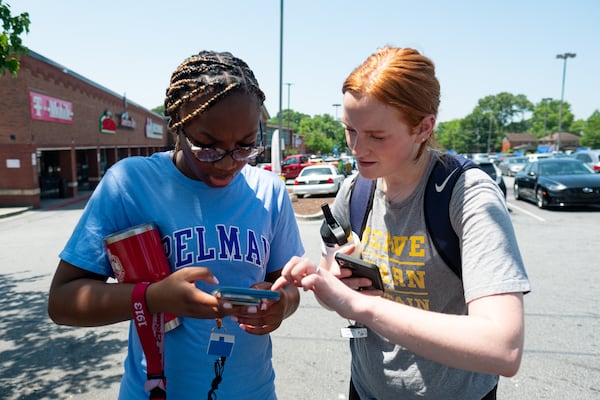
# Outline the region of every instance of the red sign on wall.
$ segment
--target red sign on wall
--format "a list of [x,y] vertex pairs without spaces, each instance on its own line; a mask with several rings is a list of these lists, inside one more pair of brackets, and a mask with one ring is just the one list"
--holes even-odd
[[70,102],[58,99],[33,92],[29,92],[30,102],[30,113],[32,119],[69,124],[73,124],[73,112],[72,103]]

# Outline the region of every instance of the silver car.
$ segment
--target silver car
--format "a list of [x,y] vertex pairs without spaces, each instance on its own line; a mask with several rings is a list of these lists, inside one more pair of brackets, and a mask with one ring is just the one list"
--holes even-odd
[[510,157],[500,163],[498,166],[502,174],[506,176],[514,176],[523,169],[524,165],[528,162],[528,158],[524,156],[517,156],[513,157]]
[[593,150],[583,150],[575,152],[571,156],[585,163],[591,167],[594,171],[600,173],[600,149],[595,149]]
[[297,177],[294,181],[293,188],[293,193],[300,197],[309,195],[328,194],[335,194],[338,192],[346,176],[339,174],[335,165],[327,164],[320,164],[318,165],[307,166],[302,169]]

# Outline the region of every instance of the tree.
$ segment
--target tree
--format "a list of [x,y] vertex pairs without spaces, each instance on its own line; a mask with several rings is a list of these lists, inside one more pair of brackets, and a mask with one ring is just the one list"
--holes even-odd
[[570,125],[568,132],[574,134],[578,136],[583,136],[584,131],[587,123],[585,120],[581,119],[573,121]]
[[150,110],[157,114],[164,116],[164,113],[165,109],[164,105],[160,105]]
[[332,153],[335,145],[340,149],[345,149],[346,146],[343,126],[328,113],[323,115],[317,115],[311,118],[306,118],[301,121],[298,127],[298,133],[303,135],[305,144],[312,152],[325,154]]
[[0,19],[2,22],[3,29],[0,35],[0,75],[4,75],[7,71],[15,77],[20,67],[19,56],[27,53],[28,49],[22,45],[22,41],[20,37],[24,32],[29,34],[29,24],[30,26],[29,14],[25,12],[13,17],[11,14],[9,5],[4,3],[0,0]]
[[583,136],[581,140],[581,144],[590,148],[595,149],[600,148],[600,112],[596,109],[593,114],[589,117],[585,124],[583,131]]
[[[303,119],[310,119],[309,115],[294,111],[290,109],[285,109],[281,111],[282,121],[282,127],[287,128],[289,123],[289,128],[294,132],[298,133],[298,127]],[[269,124],[278,126],[279,122],[279,111],[276,116],[272,118],[267,121]]]
[[484,152],[487,151],[487,143],[488,135],[490,138],[490,145],[492,144],[493,134],[492,136],[494,118],[493,120],[493,114],[486,112],[480,107],[475,107],[472,113],[468,115],[460,121],[460,130],[461,134],[457,141],[455,150],[460,153]]
[[333,152],[333,140],[325,135],[323,132],[316,131],[316,132],[307,133],[303,135],[306,148],[308,153],[319,154],[327,154]]
[[[286,109],[281,111],[282,121],[282,126],[287,128],[289,116],[289,126],[292,131],[303,136],[306,147],[308,152],[325,154],[332,153],[335,145],[340,149],[345,149],[346,145],[343,125],[328,114],[311,116],[291,110]],[[268,124],[279,125],[279,112],[276,116],[268,120]]]
[[440,145],[444,148],[450,150],[454,150],[458,152],[457,149],[462,153],[466,152],[464,144],[464,137],[462,136],[461,123],[461,119],[455,119],[451,121],[438,123],[435,129],[435,136]]
[[[551,99],[547,100],[542,99],[534,108],[532,113],[530,133],[534,134],[538,138],[547,136],[557,131],[559,113],[560,101]],[[567,109],[564,102],[563,104],[563,110]]]
[[529,128],[529,123],[525,116],[532,111],[533,107],[532,103],[523,94],[515,95],[505,92],[494,95],[487,96],[479,100],[472,113],[463,120],[462,130],[471,133],[471,140],[466,141],[469,146],[468,151],[491,151],[500,149],[502,140],[504,133],[511,132],[526,132]]

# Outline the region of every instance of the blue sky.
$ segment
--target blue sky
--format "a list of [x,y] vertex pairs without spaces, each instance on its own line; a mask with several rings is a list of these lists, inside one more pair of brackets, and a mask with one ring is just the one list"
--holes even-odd
[[[337,113],[334,104],[342,101],[340,88],[345,77],[379,46],[387,45],[416,48],[435,62],[442,89],[442,99],[438,121],[446,121],[467,116],[483,97],[504,92],[523,94],[535,104],[547,97],[560,99],[563,64],[555,55],[567,52],[578,54],[567,62],[565,97],[577,119],[586,119],[600,107],[600,1],[592,0],[504,0],[500,1],[450,0],[411,1],[397,0],[284,0],[282,109],[288,108],[288,84],[291,109],[311,115]],[[280,0],[228,0],[113,1],[89,2],[77,0],[2,0],[11,6],[12,14],[29,11],[31,20],[30,33],[23,38],[25,46],[147,108],[162,105],[171,74],[184,59],[202,49],[229,51],[248,62],[267,96],[266,106],[272,117],[279,111]]]

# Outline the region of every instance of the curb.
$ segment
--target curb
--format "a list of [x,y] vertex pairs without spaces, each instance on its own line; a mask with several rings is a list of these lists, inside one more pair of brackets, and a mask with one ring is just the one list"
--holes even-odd
[[0,215],[0,219],[9,217],[21,214],[34,208],[30,206],[28,207],[24,207],[16,209],[13,211],[2,213]]

